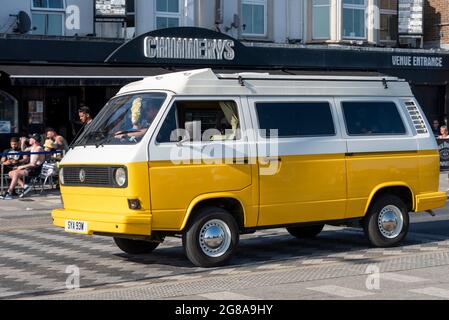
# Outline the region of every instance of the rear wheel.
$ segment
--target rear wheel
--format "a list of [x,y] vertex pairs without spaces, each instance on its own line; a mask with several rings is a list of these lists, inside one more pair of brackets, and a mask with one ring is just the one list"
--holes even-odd
[[287,231],[293,236],[299,239],[315,238],[319,233],[321,233],[324,227],[324,223],[323,225],[303,226],[295,227],[291,227],[287,228]]
[[221,266],[231,259],[234,253],[236,247],[239,241],[239,229],[237,223],[230,213],[223,209],[216,207],[203,208],[190,223],[183,235],[183,244],[186,255],[191,262],[196,266],[205,268]]
[[398,197],[393,195],[384,195],[375,200],[364,220],[364,230],[367,237],[374,246],[381,247],[391,247],[400,243],[407,235],[409,227],[409,215],[406,204]]
[[147,241],[135,240],[119,238],[114,238],[114,241],[117,246],[124,252],[130,254],[146,254],[150,253],[156,249],[160,244],[159,242],[151,242]]

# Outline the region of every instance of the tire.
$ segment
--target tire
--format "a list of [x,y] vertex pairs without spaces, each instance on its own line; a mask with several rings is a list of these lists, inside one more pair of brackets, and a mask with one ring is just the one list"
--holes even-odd
[[290,234],[298,239],[307,239],[314,238],[320,233],[321,233],[324,227],[324,223],[323,225],[303,226],[295,227],[291,227],[287,228],[287,230]]
[[368,213],[363,222],[365,235],[373,246],[386,248],[395,246],[404,240],[407,235],[409,228],[409,215],[406,204],[399,197],[392,195],[384,195],[375,200],[375,201],[370,208]]
[[[183,234],[182,240],[185,253],[187,257],[195,266],[200,267],[208,268],[221,266],[225,264],[232,258],[239,241],[239,229],[237,223],[230,213],[223,209],[216,207],[208,207],[200,210],[192,222],[191,221]],[[214,234],[219,234],[218,240],[211,238],[207,239],[205,236]]]
[[128,254],[140,255],[141,254],[147,254],[152,252],[161,244],[158,242],[153,242],[137,240],[118,238],[115,237],[114,240],[115,244],[124,252]]

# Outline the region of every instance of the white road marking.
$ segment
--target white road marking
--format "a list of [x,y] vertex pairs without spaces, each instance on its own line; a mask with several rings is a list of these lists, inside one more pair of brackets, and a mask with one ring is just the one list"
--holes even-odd
[[261,299],[230,292],[216,292],[214,293],[201,294],[197,296],[199,296],[210,300],[261,300]]
[[326,285],[328,286],[321,286],[317,287],[307,288],[309,290],[315,291],[323,293],[340,297],[349,298],[355,298],[373,295],[374,293],[358,290],[343,287],[331,285]]
[[428,280],[426,279],[425,279],[417,277],[405,275],[394,273],[382,273],[381,275],[381,279],[383,280],[394,281],[404,283],[411,283],[424,282]]
[[448,299],[449,301],[449,290],[433,287],[428,287],[426,288],[410,290],[410,292],[427,295],[430,296],[446,299]]

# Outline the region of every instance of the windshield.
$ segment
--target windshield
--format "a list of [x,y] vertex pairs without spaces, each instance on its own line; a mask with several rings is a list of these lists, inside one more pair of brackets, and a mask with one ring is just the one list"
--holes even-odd
[[142,140],[158,113],[162,105],[166,98],[166,94],[162,93],[147,93],[143,94],[137,94],[117,97],[109,101],[94,121],[86,127],[80,138],[76,141],[75,146],[84,145],[98,145],[136,144]]

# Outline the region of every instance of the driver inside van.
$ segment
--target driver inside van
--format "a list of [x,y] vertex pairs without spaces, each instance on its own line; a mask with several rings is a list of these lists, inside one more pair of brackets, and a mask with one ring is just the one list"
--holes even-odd
[[159,111],[159,106],[156,101],[150,100],[143,101],[141,97],[137,97],[133,102],[130,110],[131,116],[132,129],[123,131],[118,131],[115,135],[115,137],[120,139],[128,137],[131,138],[136,138],[143,137],[151,124],[156,117]]

